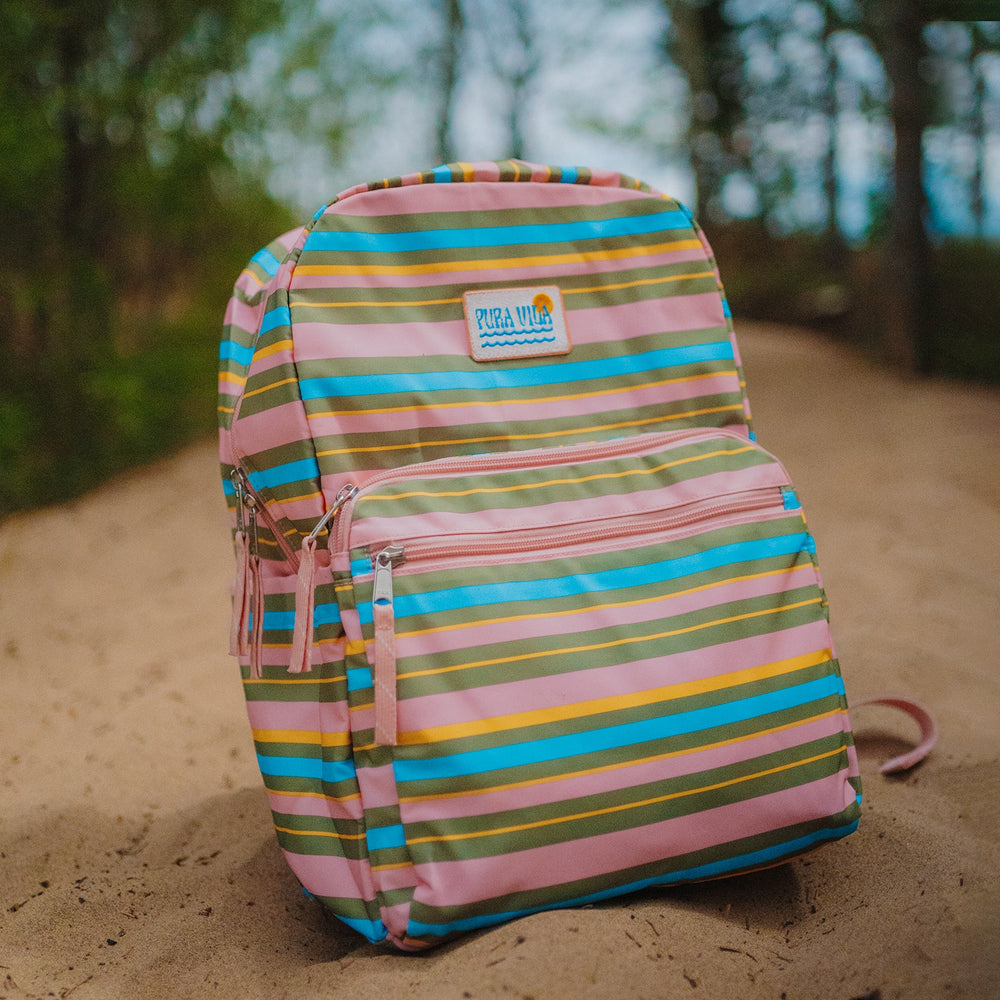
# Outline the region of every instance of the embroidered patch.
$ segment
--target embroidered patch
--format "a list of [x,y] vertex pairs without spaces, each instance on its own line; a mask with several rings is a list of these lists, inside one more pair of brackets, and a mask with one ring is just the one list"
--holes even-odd
[[570,351],[570,342],[559,288],[555,286],[472,291],[464,293],[463,300],[472,358],[477,361],[491,361],[565,354]]

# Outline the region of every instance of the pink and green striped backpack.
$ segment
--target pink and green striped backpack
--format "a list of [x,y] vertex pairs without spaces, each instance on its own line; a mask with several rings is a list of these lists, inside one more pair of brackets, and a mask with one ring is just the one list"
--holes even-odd
[[537,911],[771,866],[854,831],[859,818],[860,776],[813,543],[785,468],[755,441],[732,324],[710,248],[688,210],[626,175],[508,161],[455,165],[349,189],[297,229],[258,252],[236,282],[221,347],[221,463],[233,522],[237,565],[230,645],[239,659],[255,746],[282,850],[305,890],[372,941],[412,950]]

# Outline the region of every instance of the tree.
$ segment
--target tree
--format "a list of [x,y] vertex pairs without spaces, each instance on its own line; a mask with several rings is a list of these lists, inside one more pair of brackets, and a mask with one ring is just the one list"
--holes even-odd
[[0,462],[4,470],[0,499],[3,506],[71,495],[112,469],[139,459],[191,426],[185,364],[210,363],[217,319],[194,341],[206,290],[222,316],[221,269],[227,283],[249,253],[246,199],[252,199],[262,221],[280,216],[259,185],[242,177],[226,150],[230,137],[254,123],[237,90],[234,76],[245,63],[248,39],[281,16],[279,0],[205,0],[187,5],[143,0],[0,0],[0,99],[17,114],[4,115],[0,131],[0,213],[8,222],[0,253]]
[[867,22],[873,42],[882,59],[891,88],[889,113],[894,139],[892,166],[892,199],[889,238],[884,252],[887,283],[884,353],[888,361],[911,371],[927,372],[933,367],[934,341],[933,293],[930,246],[925,225],[927,202],[923,173],[924,162],[923,139],[928,117],[928,94],[919,69],[926,54],[923,36],[923,23],[917,6],[912,0],[885,0],[867,9]]

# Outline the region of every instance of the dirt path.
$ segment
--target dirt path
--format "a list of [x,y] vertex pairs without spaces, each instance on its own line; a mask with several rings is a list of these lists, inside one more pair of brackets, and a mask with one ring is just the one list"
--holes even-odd
[[577,911],[542,914],[416,958],[379,953],[304,899],[278,853],[254,759],[236,674],[226,654],[231,556],[212,443],[204,443],[73,503],[0,524],[0,784],[0,997],[124,998],[406,996],[409,1000],[457,998],[730,997],[806,1000],[984,998],[1000,995],[998,928],[1000,777],[998,738],[1000,567],[1000,392],[905,380],[870,367],[816,337],[745,325],[740,332],[759,439],[783,459],[797,483],[819,546],[849,698],[904,691],[935,709],[943,735],[938,752],[907,779],[884,780],[876,765],[915,735],[909,722],[872,707],[853,713],[867,791],[859,834],[776,870]]

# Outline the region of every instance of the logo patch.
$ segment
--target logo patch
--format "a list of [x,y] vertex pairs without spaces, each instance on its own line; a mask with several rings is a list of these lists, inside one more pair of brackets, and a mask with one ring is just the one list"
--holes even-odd
[[472,358],[477,361],[491,361],[565,354],[570,351],[570,344],[560,292],[557,286],[472,291],[464,293],[463,300]]

